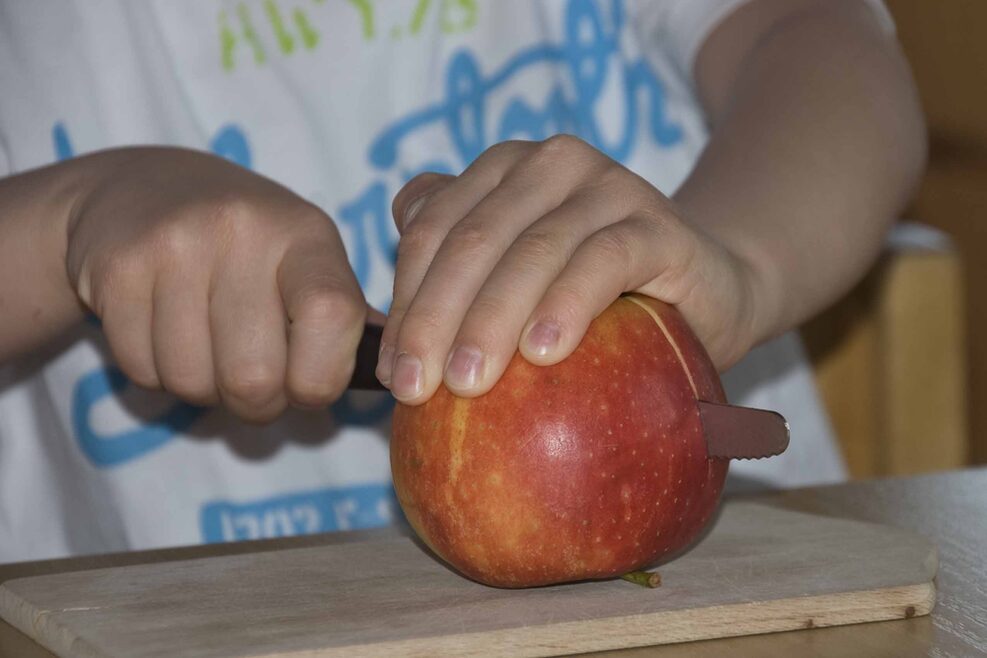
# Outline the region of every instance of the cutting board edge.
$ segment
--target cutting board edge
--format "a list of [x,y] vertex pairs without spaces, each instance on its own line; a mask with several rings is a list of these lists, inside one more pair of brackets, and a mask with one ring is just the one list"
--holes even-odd
[[[383,655],[440,658],[450,657],[477,658],[535,658],[669,644],[864,623],[899,620],[928,615],[936,604],[936,586],[934,580],[922,583],[871,590],[733,604],[706,608],[619,617],[592,619],[529,627],[339,647],[260,654],[249,658],[370,658]],[[863,600],[849,609],[845,604],[848,596]],[[693,629],[703,627],[702,633]]]
[[42,646],[58,656],[66,658],[113,658],[98,649],[83,638],[74,636],[69,629],[62,626],[56,615],[48,614],[52,612],[61,613],[65,610],[52,611],[40,610],[7,586],[7,583],[0,583],[0,618]]
[[[765,602],[732,602],[706,608],[635,614],[630,610],[624,615],[587,620],[571,615],[569,621],[513,629],[521,632],[515,641],[509,640],[510,628],[477,631],[444,637],[432,636],[320,649],[290,649],[253,655],[286,658],[390,654],[399,651],[404,655],[519,655],[542,656],[757,634],[802,629],[812,620],[811,628],[904,618],[928,614],[935,604],[935,576],[938,569],[938,549],[929,538],[903,530],[929,552],[906,581],[886,588],[884,583],[874,583],[872,587],[825,594],[779,598]],[[18,585],[61,576],[54,574],[47,576],[29,576],[0,583],[0,615],[28,636],[59,655],[75,658],[116,658],[78,632],[79,617],[99,608],[56,608],[44,603],[31,603],[19,590]],[[677,619],[678,630],[668,628]],[[615,629],[606,627],[613,620]]]
[[[324,546],[302,546],[293,548],[271,549],[254,552],[192,557],[164,560],[160,562],[144,562],[115,566],[75,569],[69,571],[38,574],[13,578],[0,582],[0,590],[6,584],[12,584],[30,580],[58,579],[68,574],[98,574],[106,572],[125,573],[139,571],[152,564],[168,564],[178,568],[194,563],[237,560],[248,560],[253,557],[275,554],[283,556],[292,553],[306,553],[325,550],[329,546],[333,547],[353,543],[365,543],[366,539],[328,544]],[[938,570],[938,545],[932,538],[919,532],[886,524],[802,511],[791,510],[783,506],[767,505],[757,501],[736,500],[726,502],[733,508],[766,508],[789,515],[809,517],[817,517],[845,524],[878,529],[885,533],[893,533],[913,541],[917,539],[925,542],[931,554],[931,559],[926,565],[933,577]],[[414,534],[370,538],[370,542],[415,542]],[[692,553],[704,543],[705,539],[696,544],[683,554]],[[653,568],[661,568],[666,562],[655,564]],[[671,561],[681,559],[682,555],[676,555]],[[341,532],[333,534],[351,534]]]

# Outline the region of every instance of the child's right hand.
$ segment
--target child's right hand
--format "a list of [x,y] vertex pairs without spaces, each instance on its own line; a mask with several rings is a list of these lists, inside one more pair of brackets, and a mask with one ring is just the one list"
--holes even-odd
[[212,155],[173,148],[134,148],[116,152],[111,159],[95,154],[68,221],[66,261],[69,278],[82,302],[100,318],[106,337],[120,368],[138,385],[166,390],[190,402],[207,405],[221,402],[246,421],[267,422],[281,413],[288,403],[305,408],[323,407],[342,394],[350,378],[367,307],[332,220],[321,210],[274,182]]

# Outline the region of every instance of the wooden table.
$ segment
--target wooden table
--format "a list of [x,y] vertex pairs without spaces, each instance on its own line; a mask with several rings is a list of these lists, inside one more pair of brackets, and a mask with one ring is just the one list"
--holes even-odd
[[[907,620],[726,639],[660,647],[650,647],[598,654],[625,657],[649,656],[701,658],[740,655],[761,656],[836,657],[987,656],[987,468],[924,476],[867,481],[829,487],[803,489],[755,497],[760,501],[794,510],[882,523],[914,530],[934,539],[940,548],[937,607],[929,617]],[[357,541],[393,529],[358,533],[344,533],[55,560],[0,565],[0,581],[25,576],[104,567]],[[0,656],[23,658],[51,657],[49,653],[8,625],[0,621]]]

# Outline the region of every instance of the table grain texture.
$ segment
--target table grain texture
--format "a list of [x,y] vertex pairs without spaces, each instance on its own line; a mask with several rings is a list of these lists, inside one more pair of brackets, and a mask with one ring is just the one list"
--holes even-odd
[[[725,656],[822,657],[886,656],[890,657],[935,656],[950,657],[987,656],[987,468],[919,476],[862,481],[828,487],[810,488],[758,495],[750,498],[787,509],[874,522],[916,531],[936,541],[940,551],[937,605],[930,616],[914,619],[799,631],[589,654],[625,658],[660,656],[664,658],[700,658]],[[21,577],[77,570],[349,542],[396,533],[392,528],[373,531],[328,534],[270,540],[199,546],[0,565],[0,582]],[[0,657],[47,658],[53,655],[0,620]]]

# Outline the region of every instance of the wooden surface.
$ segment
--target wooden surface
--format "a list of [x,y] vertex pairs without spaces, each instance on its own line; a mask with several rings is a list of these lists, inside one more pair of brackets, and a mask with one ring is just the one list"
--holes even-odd
[[454,574],[404,536],[366,542],[49,575],[9,581],[0,586],[0,615],[60,655],[105,657],[297,655],[542,656],[911,617],[927,614],[934,604],[937,557],[934,544],[916,534],[877,525],[821,517],[748,502],[727,503],[711,534],[695,550],[661,568],[663,586],[652,591],[617,580],[521,590],[502,590],[479,585]]
[[881,415],[886,424],[884,474],[906,475],[961,467],[968,463],[966,404],[966,357],[960,260],[955,252],[910,250],[888,264],[886,292],[881,309],[882,335],[885,341],[881,369],[885,384]]
[[974,463],[987,463],[987,341],[973,339],[987,333],[987,296],[982,293],[983,282],[987,281],[987,259],[982,257],[987,249],[987,80],[987,44],[983,28],[987,21],[987,3],[982,0],[950,0],[946,2],[923,0],[885,0],[897,23],[897,33],[912,67],[929,125],[930,147],[929,167],[913,205],[906,216],[938,227],[952,235],[961,254],[965,281],[966,334],[970,337],[967,360],[972,452]]
[[912,474],[963,467],[969,460],[966,382],[967,375],[961,261],[952,249],[900,248],[888,251],[871,273],[844,299],[803,327],[802,334],[812,359],[817,382],[851,474],[856,478]]
[[[757,500],[788,509],[889,524],[910,529],[933,539],[939,547],[940,567],[937,579],[937,605],[929,616],[914,619],[688,643],[597,654],[623,658],[654,656],[665,658],[710,658],[724,656],[747,656],[817,658],[880,656],[907,658],[931,655],[944,657],[987,656],[987,563],[983,558],[987,533],[987,468],[927,476],[890,479],[808,489],[761,497]],[[0,582],[19,577],[120,565],[180,560],[209,555],[240,554],[292,547],[321,545],[342,538],[357,540],[385,537],[387,532],[313,536],[88,557],[0,566]],[[9,626],[0,622],[0,657],[48,658],[52,655]]]
[[[987,296],[982,291],[987,278],[987,259],[983,256],[987,248],[987,144],[978,154],[953,153],[945,146],[946,152],[932,162],[912,211],[912,215],[953,234],[961,256],[965,288],[964,299],[965,333],[969,336],[964,366],[967,376],[971,454],[972,463],[987,463],[987,341],[979,339],[987,333]],[[985,10],[987,15],[987,3],[981,3]],[[987,40],[981,41],[987,51]]]

